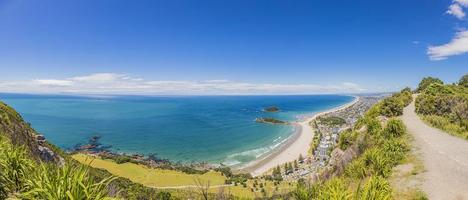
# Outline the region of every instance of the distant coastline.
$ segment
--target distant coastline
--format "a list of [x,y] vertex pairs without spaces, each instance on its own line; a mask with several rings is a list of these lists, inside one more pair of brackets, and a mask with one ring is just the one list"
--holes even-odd
[[325,114],[338,111],[349,107],[355,104],[359,100],[359,96],[350,96],[354,98],[351,102],[345,104],[334,108],[317,113],[310,117],[304,118],[293,123],[295,127],[294,133],[281,145],[275,149],[242,167],[238,167],[237,170],[248,172],[252,174],[252,176],[258,176],[263,174],[273,168],[279,165],[296,160],[300,155],[305,156],[308,154],[309,147],[314,135],[312,128],[309,123],[318,117]]

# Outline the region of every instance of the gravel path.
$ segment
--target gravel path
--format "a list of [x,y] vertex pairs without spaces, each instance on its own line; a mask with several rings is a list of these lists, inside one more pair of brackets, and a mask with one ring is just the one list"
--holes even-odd
[[415,141],[415,145],[420,149],[425,168],[423,186],[423,190],[428,195],[429,199],[440,200],[450,199],[461,200],[468,200],[468,141],[452,136],[438,129],[433,128],[427,125],[416,115],[414,101],[404,109],[404,113],[401,118],[407,127],[410,134],[414,135]]

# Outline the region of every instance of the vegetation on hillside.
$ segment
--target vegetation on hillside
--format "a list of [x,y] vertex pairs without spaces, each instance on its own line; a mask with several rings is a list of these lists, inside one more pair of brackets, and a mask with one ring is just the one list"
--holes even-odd
[[259,123],[264,123],[279,124],[287,124],[287,122],[273,118],[270,118],[262,117],[260,118],[256,118],[256,120],[255,121]]
[[37,163],[30,159],[24,146],[13,146],[8,139],[2,136],[0,139],[0,172],[0,197],[4,198],[8,197],[13,198],[30,199],[104,199],[107,195],[106,186],[114,179],[109,177],[98,181],[89,175],[89,169],[81,165],[75,165],[71,163],[67,163],[62,166],[58,166],[54,164],[49,164],[41,162]]
[[429,77],[422,80],[418,89],[420,93],[415,101],[416,111],[424,121],[435,127],[443,130],[449,133],[463,138],[468,140],[468,75],[464,75],[458,83],[444,85],[443,82],[437,79]]
[[320,121],[318,123],[324,124],[328,126],[338,126],[346,123],[346,120],[340,117],[335,116],[332,116],[328,117],[320,117],[316,120]]
[[[345,131],[340,137],[338,145],[343,150],[352,145],[358,146],[359,152],[359,156],[346,166],[344,172],[340,175],[333,178],[316,183],[301,182],[291,196],[298,200],[324,199],[393,199],[393,192],[388,180],[393,167],[401,163],[406,156],[410,148],[406,136],[406,129],[402,121],[393,117],[401,115],[403,107],[407,106],[411,101],[411,90],[405,89],[400,92],[392,96],[373,106],[355,126],[353,130]],[[387,120],[381,120],[380,115],[391,117]],[[359,131],[363,127],[365,127],[364,131]]]

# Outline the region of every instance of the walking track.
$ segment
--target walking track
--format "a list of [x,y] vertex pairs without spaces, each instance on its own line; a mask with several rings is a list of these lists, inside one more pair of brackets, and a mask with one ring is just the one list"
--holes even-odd
[[403,116],[401,117],[408,129],[409,133],[413,135],[415,139],[415,145],[421,150],[422,158],[426,170],[423,175],[424,181],[422,186],[423,191],[428,195],[429,199],[440,200],[468,200],[468,141],[452,136],[438,129],[428,126],[419,118],[415,112],[414,100],[410,105],[405,108]]

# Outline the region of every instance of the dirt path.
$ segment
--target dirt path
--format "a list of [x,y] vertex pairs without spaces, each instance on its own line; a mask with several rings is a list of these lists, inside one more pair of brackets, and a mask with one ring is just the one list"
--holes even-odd
[[428,195],[429,199],[440,200],[450,199],[461,200],[468,200],[468,141],[454,137],[440,130],[431,127],[427,125],[416,115],[414,102],[405,108],[403,116],[401,118],[407,127],[409,132],[415,137],[415,145],[420,149],[426,172],[423,173],[424,180],[422,188],[424,192]]

